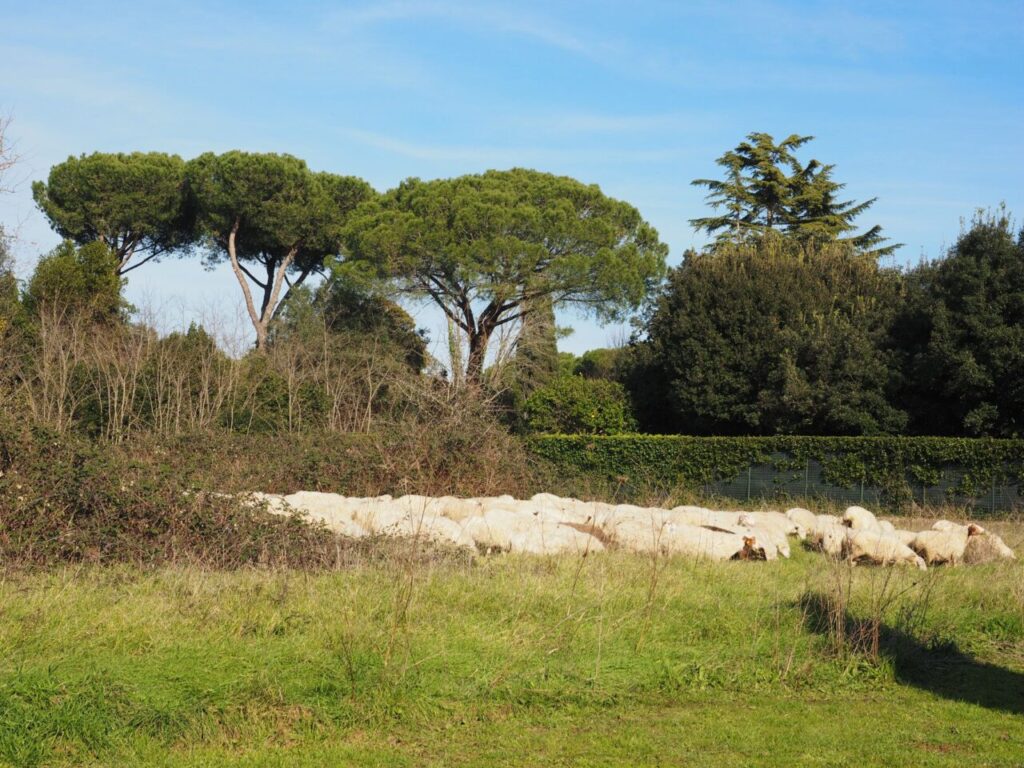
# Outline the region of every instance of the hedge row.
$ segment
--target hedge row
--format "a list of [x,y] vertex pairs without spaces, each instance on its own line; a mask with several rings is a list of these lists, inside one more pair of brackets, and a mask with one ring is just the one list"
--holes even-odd
[[736,478],[753,466],[769,467],[781,473],[802,471],[811,461],[820,465],[822,482],[842,488],[862,486],[878,489],[889,503],[900,504],[910,500],[913,487],[939,487],[952,476],[956,481],[946,492],[953,497],[981,498],[996,485],[1013,486],[1024,484],[1024,440],[915,437],[702,437],[650,435],[583,436],[575,435],[545,435],[528,438],[531,451],[562,469],[614,482],[668,490],[676,488],[697,489]]

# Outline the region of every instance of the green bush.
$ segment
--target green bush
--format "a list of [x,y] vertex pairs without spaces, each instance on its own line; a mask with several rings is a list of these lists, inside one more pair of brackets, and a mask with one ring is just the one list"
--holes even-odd
[[48,307],[62,311],[74,310],[95,321],[104,323],[116,321],[123,315],[126,305],[121,293],[124,281],[117,273],[117,259],[103,243],[98,241],[77,247],[70,241],[66,241],[40,259],[25,291],[24,303],[31,314]]
[[570,434],[614,435],[634,430],[636,425],[625,389],[616,382],[600,379],[588,379],[578,376],[559,377],[551,383],[538,389],[526,399],[523,409],[523,416],[528,432],[556,432]]
[[901,297],[901,276],[896,270],[879,267],[877,261],[842,244],[811,245],[773,235],[746,245],[721,245],[706,253],[687,252],[680,266],[672,271],[645,328],[646,340],[640,344],[644,371],[626,377],[647,432],[699,435],[882,435],[903,433],[907,416],[890,402],[889,389],[896,367],[889,349],[890,332]]
[[662,490],[681,488],[694,489],[737,477],[751,466],[766,466],[780,473],[801,472],[811,461],[820,465],[823,483],[842,488],[867,487],[879,490],[888,504],[901,505],[910,500],[913,487],[939,487],[944,476],[954,469],[958,479],[948,494],[966,499],[985,497],[996,484],[1024,484],[1024,440],[948,438],[775,436],[771,437],[708,437],[640,435],[593,436],[539,435],[527,439],[533,453],[565,471]]

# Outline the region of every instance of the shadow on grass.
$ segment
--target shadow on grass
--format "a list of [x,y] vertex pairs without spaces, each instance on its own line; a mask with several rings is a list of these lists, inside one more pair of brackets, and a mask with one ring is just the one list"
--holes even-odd
[[835,615],[828,597],[819,593],[808,593],[799,600],[808,628],[813,632],[835,638],[842,637],[847,646],[856,652],[877,654],[893,661],[897,682],[927,691],[947,699],[975,704],[990,709],[1024,715],[1024,674],[992,664],[978,661],[951,642],[934,645],[923,643],[908,633],[884,624],[855,618],[846,613],[841,618]]

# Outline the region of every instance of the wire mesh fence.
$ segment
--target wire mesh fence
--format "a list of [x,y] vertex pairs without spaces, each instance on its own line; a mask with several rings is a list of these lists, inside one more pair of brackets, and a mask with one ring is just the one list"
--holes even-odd
[[[745,501],[777,501],[796,498],[821,498],[841,504],[858,505],[877,508],[892,505],[892,495],[878,487],[862,482],[849,486],[840,486],[826,481],[821,464],[811,459],[794,467],[786,455],[778,454],[772,457],[771,463],[754,464],[736,476],[704,484],[702,493]],[[942,468],[938,483],[933,485],[923,484],[907,476],[905,501],[923,507],[954,506],[968,508],[979,514],[1007,514],[1024,512],[1024,485],[1006,478],[994,478],[982,492],[969,495],[962,492],[966,469],[950,465]]]

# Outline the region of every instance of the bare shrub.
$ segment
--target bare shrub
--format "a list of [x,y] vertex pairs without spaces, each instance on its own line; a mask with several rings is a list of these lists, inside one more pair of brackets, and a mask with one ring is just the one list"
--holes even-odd
[[147,395],[147,371],[151,350],[156,344],[155,336],[141,327],[119,327],[100,329],[90,335],[84,347],[85,352],[83,369],[91,384],[91,403],[96,433],[113,442],[122,440],[141,427],[144,416],[143,405]]
[[9,173],[18,163],[20,158],[10,137],[10,127],[12,120],[8,115],[0,115],[0,194],[8,194],[14,191],[14,185],[9,182]]
[[84,317],[59,304],[51,303],[40,308],[31,340],[24,344],[17,373],[12,385],[19,390],[20,398],[35,423],[45,425],[60,433],[70,431],[88,394],[88,383],[82,375],[87,345],[91,336],[92,324]]
[[374,456],[388,478],[396,478],[400,490],[428,495],[460,495],[467,496],[508,494],[527,496],[535,491],[532,463],[523,445],[506,430],[494,416],[488,398],[472,387],[461,387],[429,379],[402,381],[398,401],[399,406],[388,422],[367,436],[374,447]]
[[202,327],[191,325],[186,333],[174,333],[154,343],[149,350],[146,373],[149,381],[146,392],[149,428],[163,435],[200,431],[215,428],[237,382],[238,364],[221,353],[213,339]]
[[283,427],[292,432],[313,428],[336,432],[370,432],[378,416],[396,403],[393,394],[402,391],[402,384],[418,376],[402,358],[402,352],[384,338],[370,334],[330,331],[322,326],[314,333],[287,339],[271,345],[267,358],[268,366],[279,376],[283,391]]
[[830,650],[837,655],[854,653],[878,660],[886,634],[894,631],[901,636],[913,636],[924,623],[934,582],[934,572],[924,575],[905,569],[891,567],[859,568],[846,559],[836,559],[828,566],[825,589],[809,592],[802,598],[807,619],[814,629],[827,637]]

